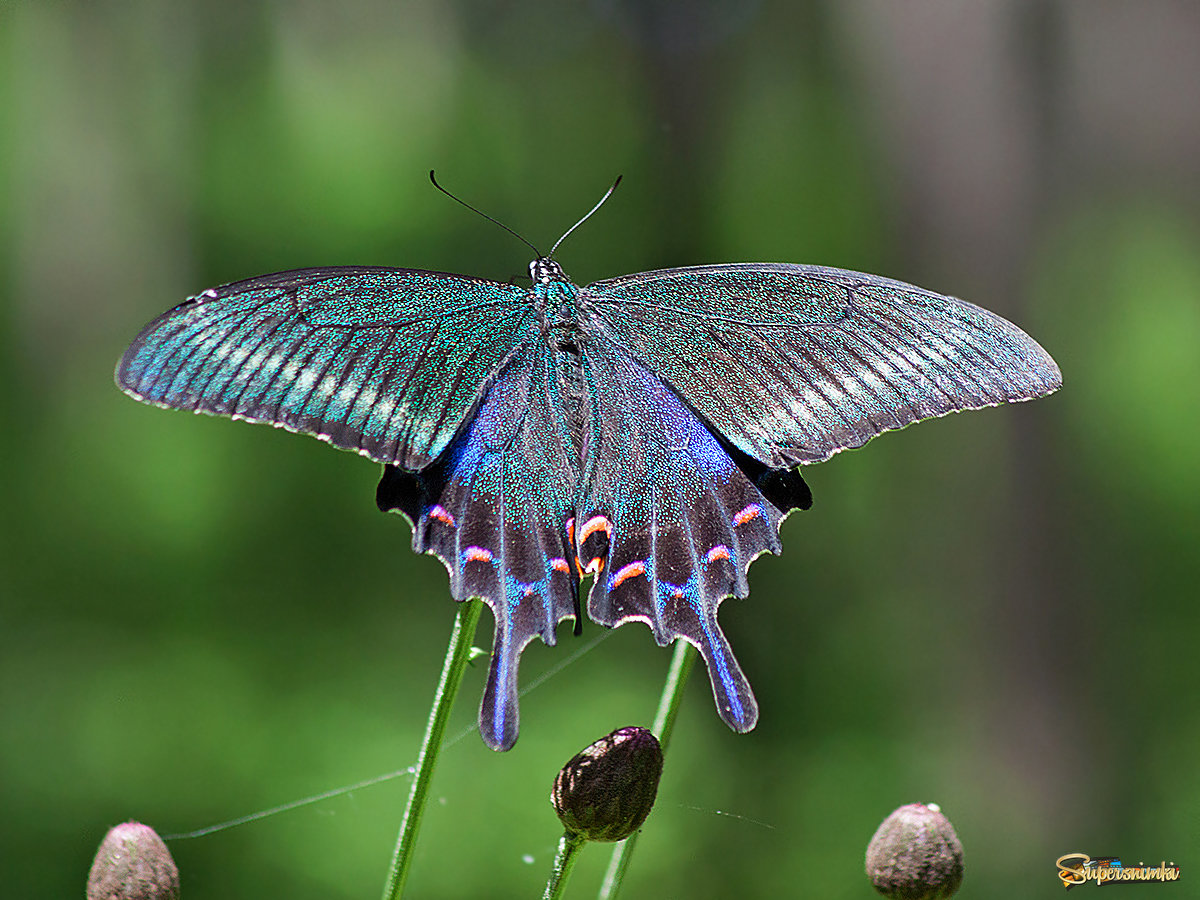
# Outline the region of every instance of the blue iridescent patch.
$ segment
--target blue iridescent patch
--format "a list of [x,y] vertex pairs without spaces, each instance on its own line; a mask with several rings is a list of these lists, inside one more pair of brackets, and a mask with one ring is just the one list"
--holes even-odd
[[1015,325],[972,304],[889,279],[831,268],[784,264],[730,264],[643,272],[576,288],[551,258],[531,262],[532,287],[420,270],[350,267],[299,270],[259,277],[204,291],[148,324],[119,361],[115,379],[126,393],[148,403],[272,424],[317,437],[386,465],[376,498],[381,509],[401,511],[413,525],[413,550],[438,556],[448,570],[454,599],[482,598],[493,610],[496,626],[490,673],[480,712],[480,731],[491,748],[508,750],[518,737],[517,670],[521,652],[535,636],[552,645],[558,623],[577,616],[581,579],[591,576],[586,613],[603,626],[643,621],[661,646],[683,637],[703,653],[720,716],[737,732],[753,729],[759,712],[752,692],[716,620],[722,599],[748,595],[748,565],[763,552],[779,553],[779,525],[790,510],[811,506],[811,495],[796,466],[819,462],[888,430],[947,413],[1039,397],[1060,388],[1062,375],[1050,355]]

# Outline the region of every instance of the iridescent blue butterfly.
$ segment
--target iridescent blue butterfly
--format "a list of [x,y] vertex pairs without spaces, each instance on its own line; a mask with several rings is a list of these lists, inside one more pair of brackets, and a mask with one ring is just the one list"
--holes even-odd
[[1044,349],[1013,324],[972,304],[889,279],[827,267],[746,262],[644,272],[577,287],[568,281],[552,252],[530,263],[531,288],[442,272],[376,267],[303,268],[206,290],[148,324],[120,360],[115,379],[128,394],[148,403],[266,423],[311,435],[385,464],[376,499],[381,509],[401,511],[412,524],[414,551],[433,554],[447,566],[454,599],[483,598],[495,616],[494,648],[478,724],[488,746],[508,750],[518,737],[517,669],[521,652],[535,636],[552,645],[559,622],[579,619],[580,579],[591,576],[586,613],[601,626],[644,621],[660,646],[683,637],[704,655],[719,715],[738,733],[757,724],[757,701],[716,620],[722,599],[748,595],[747,567],[762,552],[780,553],[779,526],[789,511],[811,506],[810,491],[797,469],[924,418],[1046,395],[1061,386],[1060,370]]

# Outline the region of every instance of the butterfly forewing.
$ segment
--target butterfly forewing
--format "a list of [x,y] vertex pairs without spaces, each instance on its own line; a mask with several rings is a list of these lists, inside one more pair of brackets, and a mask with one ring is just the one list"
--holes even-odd
[[598,325],[680,393],[684,400],[737,448],[774,468],[821,461],[841,450],[861,446],[873,436],[932,416],[1045,395],[1061,386],[1061,373],[1045,350],[1013,324],[975,305],[893,280],[838,269],[782,264],[736,264],[654,271],[594,283],[583,290],[583,299]]
[[117,368],[117,383],[136,398],[164,406],[239,417],[308,433],[381,461],[419,471],[443,452],[516,346],[537,332],[526,288],[442,273],[386,268],[328,268],[287,272],[226,285],[200,294],[150,323],[126,351]]

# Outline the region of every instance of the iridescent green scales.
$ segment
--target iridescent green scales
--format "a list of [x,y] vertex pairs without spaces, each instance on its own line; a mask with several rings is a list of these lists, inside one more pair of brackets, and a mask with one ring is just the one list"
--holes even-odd
[[523,288],[476,279],[410,270],[350,267],[301,270],[260,277],[202,292],[149,324],[125,353],[117,369],[117,382],[134,397],[157,405],[232,416],[312,434],[337,446],[417,471],[442,453],[480,399],[489,375],[502,367],[517,345],[537,335],[537,324]]
[[1047,394],[1061,385],[1059,369],[1044,350],[1010,322],[968,303],[887,279],[835,269],[779,264],[735,264],[641,273],[575,288],[550,258],[531,263],[532,288],[434,272],[378,268],[313,269],[270,275],[203,292],[149,324],[121,359],[116,380],[129,394],[150,403],[265,422],[316,436],[386,464],[376,497],[381,508],[402,511],[413,525],[413,546],[444,561],[454,598],[481,597],[493,609],[496,625],[492,663],[480,713],[480,732],[491,747],[507,750],[518,739],[518,664],[522,650],[535,636],[552,645],[560,622],[578,618],[580,581],[591,579],[586,613],[606,627],[641,620],[662,646],[680,637],[698,646],[706,661],[719,713],[734,730],[747,731],[757,723],[758,705],[716,619],[723,598],[748,595],[747,569],[758,554],[780,552],[779,525],[790,510],[811,505],[811,494],[794,465],[818,461],[923,418]]

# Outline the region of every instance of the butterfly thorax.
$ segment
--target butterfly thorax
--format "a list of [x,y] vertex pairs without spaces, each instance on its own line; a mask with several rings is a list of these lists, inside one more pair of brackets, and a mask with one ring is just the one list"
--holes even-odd
[[578,289],[568,280],[559,264],[551,259],[541,258],[530,263],[530,275],[533,280],[532,299],[542,321],[543,332],[548,342],[554,349],[578,355],[584,334],[580,319]]

